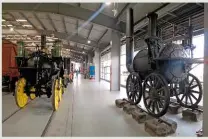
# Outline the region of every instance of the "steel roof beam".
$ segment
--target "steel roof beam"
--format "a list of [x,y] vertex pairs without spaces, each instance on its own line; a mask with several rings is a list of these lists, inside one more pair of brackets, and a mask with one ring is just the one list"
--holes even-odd
[[48,13],[47,15],[52,26],[55,31],[57,32],[56,26],[55,25],[50,15]]
[[87,39],[89,39],[89,37],[93,28],[93,23],[89,31]]
[[[176,10],[182,7],[188,3],[172,3],[170,4],[169,4],[156,12],[158,15],[158,19],[159,19],[163,17],[169,13],[167,12],[171,12]],[[148,26],[148,20],[149,19],[145,18],[142,20],[134,26],[134,32],[135,32],[140,29],[146,26],[147,24]]]
[[36,19],[41,25],[44,30],[47,30],[41,20],[37,17],[36,13],[33,13],[33,14]]
[[38,28],[28,19],[30,18],[28,18],[23,14],[25,13],[19,12],[27,21],[29,23],[33,26],[34,29],[38,30]]
[[63,22],[62,20],[64,27],[65,33],[68,33],[65,20],[65,19],[64,15],[62,18]]
[[[2,6],[2,11],[9,11],[14,10],[12,11],[20,10],[27,11],[46,12],[58,14],[67,16],[72,17],[97,24],[111,29],[116,30],[120,32],[125,33],[125,24],[124,22],[120,22],[118,25],[116,24],[118,20],[112,17],[100,13],[97,15],[95,15],[95,13],[95,11],[90,10],[79,7],[71,6],[73,5],[66,4],[60,3],[62,4],[52,3],[44,3],[40,4],[36,3],[3,3]],[[93,18],[94,14],[95,16],[95,18]]]
[[[50,35],[54,34],[54,36],[60,39],[66,40],[78,43],[89,46],[93,47],[97,47],[98,42],[90,40],[92,42],[89,44],[87,43],[88,39],[80,36],[67,33],[56,32],[54,31],[43,30],[37,29],[36,31],[40,34],[44,34],[48,36],[52,36]],[[39,35],[37,34],[32,34],[35,35]],[[6,29],[4,30],[8,30],[10,29]],[[4,34],[2,35],[6,35],[8,34]],[[17,28],[16,30],[18,30]],[[22,28],[21,30],[23,30]],[[72,37],[69,37],[70,36]]]
[[107,32],[108,30],[107,28],[105,31],[99,39],[98,42],[99,44],[100,42]]

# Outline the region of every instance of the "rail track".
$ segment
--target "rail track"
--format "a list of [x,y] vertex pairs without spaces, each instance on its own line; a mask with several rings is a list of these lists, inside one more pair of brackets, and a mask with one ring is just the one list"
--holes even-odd
[[[41,132],[40,136],[43,137],[46,135],[47,131],[50,126],[50,124],[54,115],[55,112],[53,110],[52,113],[51,113],[49,118],[46,124],[42,125],[41,124],[41,128],[43,128],[42,132]],[[14,111],[8,116],[2,120],[2,125],[11,118],[15,117],[15,115],[16,115],[24,109],[25,108],[18,108],[18,109]],[[35,99],[30,101],[26,104],[26,106],[25,107],[29,105],[35,100],[37,99]]]

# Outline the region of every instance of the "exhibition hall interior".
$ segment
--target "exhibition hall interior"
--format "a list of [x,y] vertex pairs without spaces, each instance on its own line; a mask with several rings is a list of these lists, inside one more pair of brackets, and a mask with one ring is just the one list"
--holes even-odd
[[142,3],[115,2],[86,3],[67,3],[63,2],[57,3],[2,3],[2,123],[2,137],[9,137],[204,137],[208,136],[208,124],[205,119],[208,115],[208,108],[206,111],[208,92],[208,3],[166,3],[162,2]]

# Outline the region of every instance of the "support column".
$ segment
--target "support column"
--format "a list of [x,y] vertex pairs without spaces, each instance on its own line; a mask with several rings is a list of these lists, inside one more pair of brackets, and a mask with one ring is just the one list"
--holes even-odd
[[[203,96],[203,118],[204,116],[203,125],[203,136],[206,137],[208,136],[208,122],[206,121],[206,117],[208,117],[208,100],[207,102],[208,96],[208,63],[206,62],[205,61],[204,68],[204,77],[203,86],[204,84],[203,91],[204,91]],[[208,61],[208,3],[204,3],[204,60]]]
[[100,79],[100,53],[99,49],[97,49],[93,52],[95,53],[93,58],[93,62],[95,67],[95,81],[98,81],[99,83]]
[[89,53],[88,55],[88,63],[93,63],[93,59],[91,55]]
[[110,86],[110,90],[113,91],[119,91],[120,89],[120,39],[121,37],[119,33],[115,31],[112,31],[112,40],[111,57],[111,69]]

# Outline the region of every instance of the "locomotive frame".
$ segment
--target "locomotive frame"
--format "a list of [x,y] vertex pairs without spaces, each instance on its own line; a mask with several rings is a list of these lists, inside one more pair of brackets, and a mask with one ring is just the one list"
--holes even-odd
[[[182,46],[171,43],[163,47],[159,42],[160,38],[158,38],[156,33],[157,17],[157,13],[150,13],[146,16],[149,18],[148,32],[148,36],[145,40],[147,47],[145,50],[138,52],[134,59],[134,61],[132,57],[133,25],[133,10],[129,9],[127,13],[127,39],[126,37],[127,49],[126,48],[127,57],[126,62],[127,68],[130,73],[127,79],[126,88],[127,95],[128,99],[131,104],[136,105],[140,102],[143,96],[143,101],[146,108],[150,115],[155,117],[159,117],[163,116],[167,112],[170,101],[170,97],[175,96],[178,103],[182,106],[187,108],[196,109],[198,105],[202,98],[202,87],[200,82],[198,78],[191,74],[189,72],[193,63],[203,63],[203,61],[190,58],[183,57],[183,54],[180,52],[181,56],[169,57],[170,56],[165,57],[163,53],[175,48],[176,48],[176,51],[182,52],[185,50]],[[175,70],[179,70],[177,74],[171,72],[167,73],[167,68],[169,72],[173,69]],[[191,41],[189,41],[189,47],[192,55],[192,50],[193,52]],[[140,60],[141,67],[138,71],[138,59]],[[174,54],[174,50],[169,53]],[[142,59],[146,55],[146,59]],[[140,57],[136,57],[140,54]],[[188,98],[190,102],[188,104]],[[149,66],[148,68],[144,66]],[[197,96],[193,94],[198,94]],[[133,65],[131,62],[133,61]],[[195,90],[197,87],[197,91]]]

